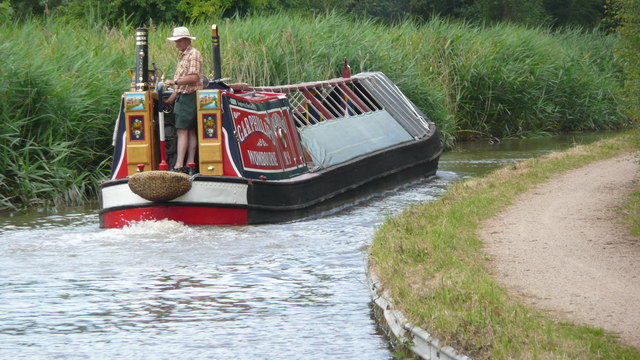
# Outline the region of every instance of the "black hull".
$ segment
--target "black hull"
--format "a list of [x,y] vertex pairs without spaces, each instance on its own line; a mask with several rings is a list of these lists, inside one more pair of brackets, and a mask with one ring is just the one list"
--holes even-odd
[[248,197],[248,223],[253,224],[289,221],[328,211],[349,203],[417,179],[433,176],[437,170],[439,158],[442,150],[439,134],[435,134],[427,139],[398,145],[392,148],[362,157],[332,168],[318,172],[317,176],[301,180],[291,179],[291,181],[255,181],[249,186]]

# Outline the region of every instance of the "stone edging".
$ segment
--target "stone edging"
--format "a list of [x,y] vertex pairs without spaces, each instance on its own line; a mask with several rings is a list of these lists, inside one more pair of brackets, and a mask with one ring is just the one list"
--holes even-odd
[[448,346],[441,347],[439,340],[435,339],[427,332],[419,327],[415,327],[407,322],[403,314],[398,310],[394,309],[391,299],[388,294],[384,291],[375,273],[374,274],[370,268],[366,270],[369,289],[374,305],[374,309],[379,323],[385,330],[397,347],[411,351],[414,354],[425,360],[437,359],[454,360],[471,360],[469,357],[459,354],[459,352]]

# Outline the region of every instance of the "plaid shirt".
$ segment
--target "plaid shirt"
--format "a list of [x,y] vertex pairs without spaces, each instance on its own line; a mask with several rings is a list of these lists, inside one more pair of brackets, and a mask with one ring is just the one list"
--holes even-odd
[[[202,75],[202,58],[200,52],[191,45],[189,45],[184,51],[179,53],[178,65],[174,77],[174,81],[188,75],[197,74],[201,79]],[[203,87],[202,81],[200,80],[197,85],[176,85],[176,92],[179,94],[190,94]]]

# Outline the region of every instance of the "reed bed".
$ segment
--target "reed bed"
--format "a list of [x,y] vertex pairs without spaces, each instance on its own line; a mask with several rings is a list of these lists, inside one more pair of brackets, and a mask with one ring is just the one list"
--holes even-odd
[[22,24],[2,24],[0,54],[4,60],[0,75],[2,94],[0,98],[0,153],[2,164],[0,179],[0,209],[35,208],[79,204],[95,195],[95,183],[104,177],[103,170],[111,153],[109,147],[115,113],[114,107],[124,86],[120,73],[127,62],[120,46],[122,37],[118,32],[104,33],[102,27],[91,28],[70,23],[51,21],[29,21]]
[[[442,129],[447,143],[475,137],[529,136],[533,134],[618,128],[631,125],[618,109],[618,99],[623,80],[612,53],[614,39],[597,33],[589,34],[569,31],[554,33],[546,29],[529,29],[508,24],[486,28],[434,19],[424,25],[408,21],[391,27],[330,13],[311,18],[287,13],[217,20],[220,29],[224,77],[256,85],[274,85],[339,77],[343,58],[348,58],[353,72],[383,71]],[[76,204],[95,196],[97,181],[105,176],[112,151],[110,147],[113,121],[117,115],[119,96],[129,87],[128,68],[135,66],[135,28],[125,25],[110,27],[98,21],[44,20],[31,19],[16,23],[0,23],[0,52],[6,64],[0,71],[1,104],[0,143],[0,209],[11,209]],[[150,24],[149,31],[151,61],[170,78],[175,70],[176,54],[172,43],[166,40],[174,24]],[[205,59],[205,74],[211,75],[210,24],[188,24]]]

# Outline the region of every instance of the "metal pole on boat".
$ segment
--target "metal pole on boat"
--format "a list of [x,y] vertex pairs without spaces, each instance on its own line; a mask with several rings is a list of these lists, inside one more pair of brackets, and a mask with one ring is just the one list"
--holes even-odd
[[158,99],[158,110],[159,130],[160,142],[161,160],[159,166],[159,170],[168,170],[168,165],[166,161],[166,156],[165,133],[164,116],[163,101],[163,97],[164,83],[160,82],[157,87]]
[[136,70],[135,77],[136,91],[148,91],[148,85],[148,32],[146,28],[138,28],[136,31]]
[[[350,78],[351,76],[350,71],[350,67],[348,63],[348,60],[345,56],[344,61],[344,63],[342,71],[342,77],[345,78]],[[349,106],[349,99],[348,97],[345,93],[343,98],[344,102],[343,116],[348,116],[349,114],[348,108]]]
[[342,71],[342,77],[345,78],[349,78],[351,77],[350,72],[350,67],[348,63],[348,59],[346,58],[344,58],[344,63]]
[[220,43],[220,38],[217,29],[217,25],[213,24],[212,27],[212,54],[214,74],[214,80],[219,80],[222,78],[221,71],[221,66]]

